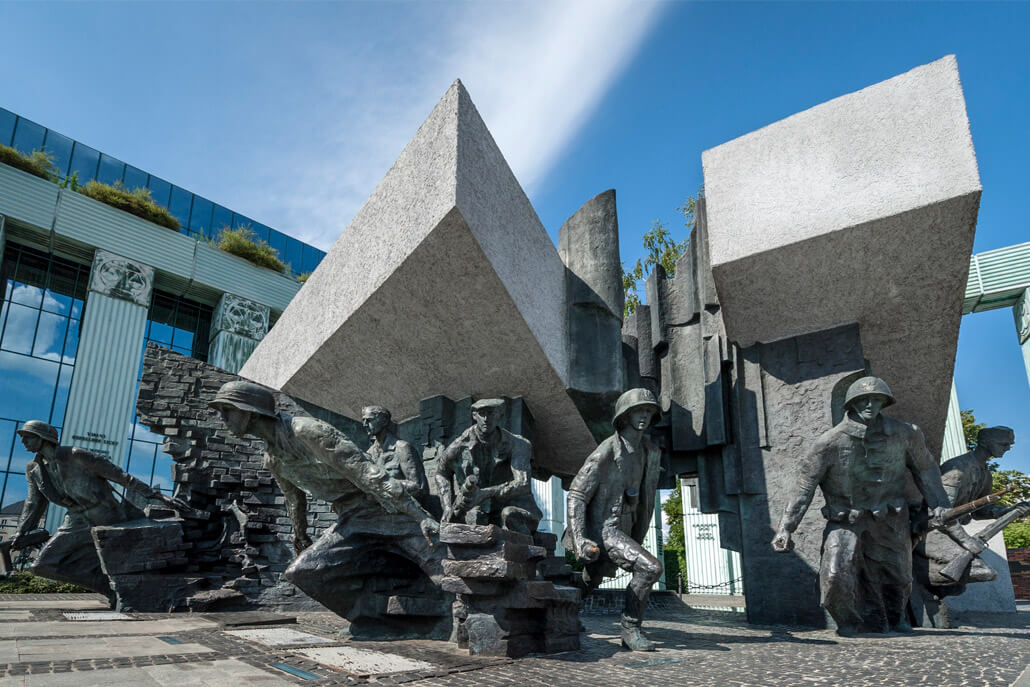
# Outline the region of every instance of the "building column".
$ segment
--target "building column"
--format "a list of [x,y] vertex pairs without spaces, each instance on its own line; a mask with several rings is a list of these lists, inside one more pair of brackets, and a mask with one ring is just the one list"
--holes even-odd
[[1030,383],[1030,288],[1023,291],[1023,293],[1013,310],[1018,337],[1018,340],[1021,346],[1028,379]]
[[268,306],[225,292],[216,307],[212,323],[208,361],[211,364],[235,374],[240,370],[269,329],[270,310]]
[[6,241],[5,220],[6,219],[4,215],[0,215],[0,259],[1,261],[4,253]]
[[966,453],[969,449],[966,445],[959,404],[956,388],[953,379],[940,458],[940,463]]
[[564,556],[564,549],[561,544],[561,539],[565,526],[565,493],[562,487],[560,478],[552,477],[548,480],[544,481],[533,479],[532,486],[534,497],[543,514],[542,518],[539,524],[539,529],[557,535],[559,540],[556,546],[555,556]]
[[153,267],[98,249],[93,261],[74,373],[71,384],[62,434],[62,444],[78,446],[108,458],[117,465],[124,465],[124,453],[134,408],[135,394],[154,274]]

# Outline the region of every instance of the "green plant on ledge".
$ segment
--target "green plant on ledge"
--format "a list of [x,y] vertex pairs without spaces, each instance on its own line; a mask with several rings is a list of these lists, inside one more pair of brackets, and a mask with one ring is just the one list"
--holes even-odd
[[53,161],[53,156],[41,150],[34,151],[31,155],[27,155],[10,146],[0,145],[0,162],[47,180],[54,181],[57,177],[57,171]]
[[178,231],[180,226],[178,220],[166,209],[155,203],[151,196],[151,190],[143,188],[137,188],[131,191],[118,181],[114,186],[92,180],[83,185],[74,184],[73,189],[86,196],[159,225]]
[[246,224],[233,229],[226,226],[219,229],[217,241],[214,245],[221,250],[245,259],[254,264],[282,273],[286,271],[286,266],[278,257],[277,251],[263,241],[257,238],[252,230]]
[[301,283],[306,283],[312,272],[304,272],[297,276],[296,280]]
[[89,593],[91,590],[73,584],[54,581],[43,577],[36,576],[28,571],[14,573],[5,579],[0,580],[0,594],[33,594],[56,593]]

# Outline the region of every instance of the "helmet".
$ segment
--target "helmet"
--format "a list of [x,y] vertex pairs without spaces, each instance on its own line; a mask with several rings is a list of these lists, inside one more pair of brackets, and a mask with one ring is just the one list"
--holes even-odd
[[873,395],[880,395],[885,396],[887,400],[882,407],[890,406],[896,402],[891,391],[886,382],[879,378],[872,376],[867,376],[859,379],[850,385],[846,393],[844,402],[844,406],[847,407],[855,400],[862,397]]
[[225,384],[220,388],[215,397],[208,405],[213,408],[218,409],[225,407],[231,407],[268,417],[275,417],[275,400],[272,392],[268,389],[252,382],[242,381],[233,381]]
[[21,436],[30,435],[34,435],[45,441],[55,444],[59,444],[59,438],[57,430],[52,426],[42,421],[36,420],[31,420],[24,423],[16,432]]
[[612,424],[616,426],[620,418],[633,409],[641,407],[649,407],[653,409],[654,413],[652,420],[652,425],[660,417],[661,411],[660,407],[653,393],[649,390],[645,388],[636,388],[624,392],[617,400]]

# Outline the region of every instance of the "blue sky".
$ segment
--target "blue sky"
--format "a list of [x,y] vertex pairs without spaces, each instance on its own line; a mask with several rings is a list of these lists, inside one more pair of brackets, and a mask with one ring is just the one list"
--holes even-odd
[[[958,59],[984,189],[975,246],[977,252],[1030,240],[1024,208],[1030,89],[1030,3],[614,3],[592,2],[83,3],[1,3],[0,105],[299,238],[328,249],[452,80],[461,78],[551,234],[587,199],[606,188],[617,188],[623,257],[630,264],[640,253],[640,237],[656,218],[678,227],[676,207],[702,184],[700,153],[709,148],[837,96],[851,92],[951,53]],[[955,376],[961,404],[989,424],[1009,424],[1017,431],[1017,446],[1004,463],[1030,472],[1030,391],[1009,309],[964,317]]]

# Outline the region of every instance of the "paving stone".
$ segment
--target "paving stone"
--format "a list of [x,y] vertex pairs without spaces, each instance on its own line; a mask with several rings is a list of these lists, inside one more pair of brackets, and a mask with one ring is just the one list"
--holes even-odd
[[154,655],[207,653],[211,649],[198,643],[183,643],[172,645],[152,636],[143,637],[82,638],[26,639],[0,641],[0,663],[51,661],[80,661],[86,659],[105,658],[121,658]]
[[172,617],[167,619],[153,620],[139,620],[130,623],[122,621],[52,622],[34,621],[0,624],[0,638],[41,637],[105,636],[114,635],[165,635],[184,631],[218,627],[212,621],[194,617]]
[[64,612],[63,615],[67,620],[74,621],[134,621],[138,618],[119,612]]
[[336,643],[331,639],[289,628],[262,628],[247,630],[225,630],[225,634],[235,636],[271,647]]
[[300,650],[295,652],[320,664],[339,669],[352,674],[360,676],[433,669],[433,665],[424,661],[415,660],[389,653],[352,647],[335,647],[331,648],[317,648]]

